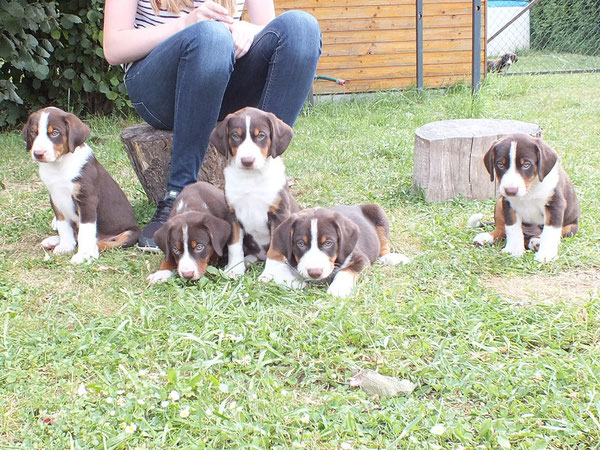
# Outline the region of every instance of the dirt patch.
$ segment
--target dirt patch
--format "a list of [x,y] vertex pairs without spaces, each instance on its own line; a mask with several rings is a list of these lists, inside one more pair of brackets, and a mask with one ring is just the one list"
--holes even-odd
[[483,285],[493,290],[499,295],[508,301],[525,304],[553,304],[563,302],[582,304],[586,302],[593,296],[597,297],[600,292],[600,270],[586,270],[563,272],[555,275],[545,274],[508,278],[504,277],[494,277],[483,280]]

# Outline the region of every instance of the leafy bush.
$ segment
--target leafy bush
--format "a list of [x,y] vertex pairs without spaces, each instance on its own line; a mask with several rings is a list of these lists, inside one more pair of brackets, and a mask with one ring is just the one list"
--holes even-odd
[[82,115],[126,110],[129,106],[125,88],[122,82],[123,74],[121,67],[112,67],[104,59],[102,49],[103,1],[66,0],[58,2],[28,2],[24,0],[0,0],[0,128],[15,124],[24,119],[29,112],[43,106],[53,105]]
[[563,0],[545,0],[531,9],[530,15],[531,27],[531,48],[541,50],[549,50],[590,55],[600,55],[600,0],[574,0],[567,2]]

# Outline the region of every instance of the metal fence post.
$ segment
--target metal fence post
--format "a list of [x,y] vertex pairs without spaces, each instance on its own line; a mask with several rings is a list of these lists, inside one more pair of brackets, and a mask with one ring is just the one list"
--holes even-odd
[[424,86],[423,55],[423,0],[417,0],[416,3],[416,66],[417,88],[420,92]]
[[472,11],[472,93],[475,94],[479,91],[481,83],[481,15],[482,9],[481,4],[481,0],[473,0]]

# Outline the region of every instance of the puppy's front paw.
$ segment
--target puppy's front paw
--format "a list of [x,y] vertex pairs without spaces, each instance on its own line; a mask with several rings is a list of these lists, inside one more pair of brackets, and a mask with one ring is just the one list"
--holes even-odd
[[96,248],[96,251],[84,252],[80,251],[73,255],[70,261],[71,261],[72,264],[81,264],[85,262],[90,262],[93,260],[98,258],[99,256],[98,250]]
[[535,255],[534,259],[539,262],[549,262],[555,260],[558,256],[558,252],[553,250],[554,249],[548,250],[547,250],[542,247]]
[[60,243],[60,239],[59,236],[55,235],[54,236],[50,236],[44,239],[41,243],[41,247],[47,250],[52,250],[56,248]]
[[521,257],[524,253],[525,251],[523,246],[522,245],[516,246],[509,246],[507,245],[506,247],[502,249],[502,253],[507,253],[511,256],[516,257]]
[[160,270],[158,271],[153,273],[149,275],[148,275],[147,279],[150,284],[155,284],[159,282],[165,282],[172,276],[173,272],[169,270]]
[[73,253],[76,247],[76,243],[75,242],[71,243],[67,242],[67,243],[60,242],[57,246],[54,247],[53,253],[57,255]]
[[539,249],[541,240],[539,237],[534,237],[532,238],[531,238],[528,245],[528,249],[535,251],[536,251]]
[[493,238],[491,234],[487,232],[483,232],[476,235],[473,241],[474,244],[480,246],[487,244],[492,244],[493,242]]
[[379,260],[381,263],[394,266],[400,264],[408,264],[410,261],[410,259],[404,255],[399,253],[389,253],[380,257]]
[[237,279],[245,274],[245,265],[244,261],[240,261],[239,263],[234,263],[236,264],[230,265],[228,264],[225,269],[225,275],[233,279]]
[[352,293],[355,283],[355,274],[350,273],[342,270],[335,276],[327,291],[327,293],[339,298],[345,298],[349,297]]

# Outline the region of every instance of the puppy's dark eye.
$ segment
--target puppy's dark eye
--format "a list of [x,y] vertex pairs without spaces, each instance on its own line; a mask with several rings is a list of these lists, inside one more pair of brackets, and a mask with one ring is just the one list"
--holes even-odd
[[180,253],[180,249],[179,248],[175,246],[175,247],[172,248],[172,253],[176,254],[176,255]]
[[60,134],[60,132],[56,130],[54,130],[50,133],[50,137],[58,137]]
[[530,162],[526,162],[522,164],[522,168],[524,169],[528,169],[532,167],[532,164]]
[[497,168],[499,169],[503,169],[505,167],[503,162],[502,161],[498,161],[496,165]]
[[326,249],[328,249],[332,247],[333,245],[333,241],[329,239],[328,239],[323,243],[322,247]]
[[266,138],[266,134],[264,132],[260,132],[257,136],[258,141],[259,140],[262,140]]
[[302,240],[301,239],[297,241],[296,244],[298,248],[303,249],[306,247],[306,243]]
[[232,141],[238,142],[241,138],[239,134],[235,133],[234,132],[231,136]]
[[199,243],[199,245],[198,243],[194,249],[195,252],[199,253],[203,251],[205,247],[204,245]]

